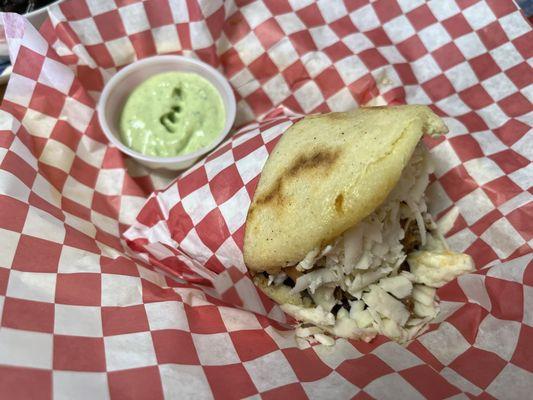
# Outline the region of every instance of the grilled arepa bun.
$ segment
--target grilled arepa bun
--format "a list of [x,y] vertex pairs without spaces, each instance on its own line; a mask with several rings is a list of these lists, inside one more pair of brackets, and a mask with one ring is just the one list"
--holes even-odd
[[279,141],[265,164],[247,216],[244,240],[244,260],[256,284],[286,312],[302,323],[297,334],[330,344],[334,339],[324,334],[368,340],[380,333],[400,342],[407,342],[419,333],[438,312],[436,289],[463,273],[474,269],[471,257],[450,251],[427,210],[424,192],[428,184],[432,166],[428,154],[420,140],[425,133],[434,136],[448,132],[444,122],[425,106],[366,107],[354,111],[305,117],[289,128]]

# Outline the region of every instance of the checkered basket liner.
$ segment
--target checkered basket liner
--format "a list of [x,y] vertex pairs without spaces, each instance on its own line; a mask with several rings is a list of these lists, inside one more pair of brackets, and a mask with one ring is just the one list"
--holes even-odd
[[[482,398],[525,399],[533,388],[533,286],[532,119],[533,80],[530,63],[533,55],[531,26],[512,1],[363,1],[166,1],[84,0],[64,2],[51,8],[50,17],[38,33],[18,15],[2,14],[14,69],[0,113],[0,397],[17,398],[333,398]],[[339,339],[335,347],[311,346],[299,350],[282,312],[255,289],[244,273],[241,250],[245,215],[264,162],[281,134],[301,115],[349,109],[365,104],[429,104],[450,126],[447,138],[425,140],[438,165],[429,190],[431,209],[438,218],[450,212],[459,215],[447,238],[454,249],[472,254],[479,270],[439,289],[443,310],[437,324],[406,348],[380,337],[370,344]],[[118,68],[140,58],[162,53],[194,56],[222,70],[237,93],[239,131],[209,156],[170,184],[173,175],[144,169],[107,143],[96,120],[95,103],[104,85]]]

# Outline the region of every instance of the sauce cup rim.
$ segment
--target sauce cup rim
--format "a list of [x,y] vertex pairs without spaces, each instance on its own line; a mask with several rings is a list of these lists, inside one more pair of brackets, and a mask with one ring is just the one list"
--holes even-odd
[[[96,109],[98,116],[98,121],[107,139],[117,147],[122,152],[136,159],[146,162],[162,164],[170,164],[197,159],[210,152],[220,144],[229,133],[235,120],[236,110],[236,100],[232,89],[228,81],[220,72],[210,65],[202,61],[189,57],[178,55],[157,55],[138,60],[124,67],[111,77],[105,85],[98,102]],[[214,78],[223,88],[224,93],[215,87],[222,97],[227,96],[228,100],[228,108],[225,107],[226,116],[225,121],[225,127],[214,140],[206,146],[201,148],[194,152],[170,157],[155,156],[143,154],[128,147],[120,140],[119,135],[115,135],[106,120],[105,113],[108,97],[117,84],[129,74],[138,69],[151,64],[156,64],[165,61],[173,61],[191,64],[198,66]],[[178,67],[175,72],[181,72]],[[152,75],[145,77],[148,79]]]

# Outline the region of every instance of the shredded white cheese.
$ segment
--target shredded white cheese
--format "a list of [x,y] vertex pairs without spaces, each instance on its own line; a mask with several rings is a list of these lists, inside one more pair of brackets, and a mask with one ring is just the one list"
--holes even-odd
[[383,316],[388,318],[403,326],[409,318],[409,312],[404,304],[376,285],[371,285],[368,292],[363,295],[363,300],[368,307],[375,310]]
[[[429,321],[438,314],[435,289],[443,285],[463,273],[474,270],[470,256],[449,251],[445,242],[427,211],[424,194],[433,168],[422,146],[418,146],[399,181],[384,203],[365,219],[347,231],[334,242],[321,249],[317,247],[308,253],[295,269],[305,273],[297,279],[291,293],[305,293],[313,298],[316,307],[307,308],[291,305],[282,305],[284,309],[299,319],[324,327],[330,334],[367,340],[380,333],[400,342],[406,342],[422,331]],[[407,255],[402,242],[406,234],[401,224],[416,224],[421,246],[420,250]],[[342,303],[333,296],[337,287],[357,300],[349,301],[349,311],[343,308],[338,309],[335,316],[331,311]],[[325,344],[334,340],[306,327],[300,334]],[[411,272],[399,270],[406,258]],[[286,278],[273,278],[268,281],[279,285]]]
[[395,298],[402,299],[407,297],[412,294],[413,286],[410,280],[406,276],[398,275],[393,277],[387,277],[380,280],[378,284],[381,288],[387,292],[392,294]]
[[411,271],[415,277],[417,282],[424,284],[431,287],[441,287],[455,278],[460,275],[474,270],[474,265],[471,257],[465,254],[454,253],[449,251],[418,251],[410,254],[407,260],[409,264]]

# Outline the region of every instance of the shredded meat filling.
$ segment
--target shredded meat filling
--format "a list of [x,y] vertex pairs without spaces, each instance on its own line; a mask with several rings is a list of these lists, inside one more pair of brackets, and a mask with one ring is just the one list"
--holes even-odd
[[404,248],[404,252],[407,254],[419,249],[421,245],[421,239],[419,229],[416,221],[412,220],[403,220],[400,222],[405,233],[404,239],[401,242]]
[[[303,273],[297,270],[295,266],[291,266],[293,267],[288,267],[283,270],[292,281],[295,282],[299,277],[303,275]],[[293,285],[291,286],[294,286],[294,282]]]
[[400,301],[407,307],[408,310],[410,315],[414,315],[414,302],[412,296],[410,296]]

